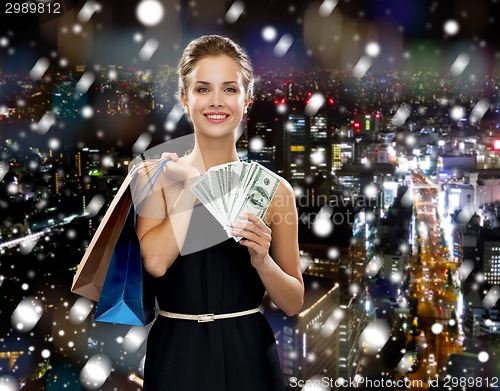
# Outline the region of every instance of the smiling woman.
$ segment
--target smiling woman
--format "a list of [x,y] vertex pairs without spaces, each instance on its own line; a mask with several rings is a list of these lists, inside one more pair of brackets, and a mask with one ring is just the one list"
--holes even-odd
[[[136,220],[145,270],[155,277],[155,291],[160,310],[149,335],[145,365],[144,390],[149,391],[192,391],[201,389],[212,391],[281,391],[284,386],[273,332],[258,308],[266,291],[273,302],[288,315],[295,315],[302,308],[304,291],[300,267],[297,233],[297,214],[293,189],[283,178],[276,187],[273,199],[268,203],[269,194],[255,186],[249,192],[253,206],[270,205],[262,218],[250,213],[243,213],[227,227],[220,225],[204,203],[200,203],[190,190],[190,184],[211,168],[238,161],[236,146],[237,129],[253,97],[253,72],[249,58],[236,43],[225,37],[213,35],[198,38],[186,48],[179,64],[179,86],[180,100],[194,127],[195,144],[191,153],[180,158],[174,153],[163,154],[171,161],[166,164],[165,175],[159,179],[161,190],[147,197],[143,209],[154,212],[147,216],[141,213]],[[242,239],[237,241],[227,235],[226,229]],[[207,187],[204,194],[210,195],[213,191]],[[194,246],[197,250],[192,252],[185,249]]]

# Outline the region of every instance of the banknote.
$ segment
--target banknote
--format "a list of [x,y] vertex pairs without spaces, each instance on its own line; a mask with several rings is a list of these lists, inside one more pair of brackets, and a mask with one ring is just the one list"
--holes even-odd
[[277,174],[255,162],[250,163],[238,161],[212,167],[195,182],[190,187],[191,191],[195,194],[200,201],[222,226],[228,235],[239,241],[241,237],[229,234],[231,222],[240,221],[239,214],[248,212],[263,218],[278,187],[281,179]]
[[[229,219],[232,222],[242,221],[243,219],[238,216],[242,213],[251,213],[261,218],[263,218],[280,183],[280,178],[278,175],[261,165],[256,164],[238,197],[234,202]],[[236,240],[240,240],[240,237],[235,237]]]
[[218,209],[216,200],[210,184],[210,177],[206,175],[202,176],[195,182],[190,186],[190,190],[193,192],[200,201],[222,226],[227,226],[228,222],[228,219],[224,217]]

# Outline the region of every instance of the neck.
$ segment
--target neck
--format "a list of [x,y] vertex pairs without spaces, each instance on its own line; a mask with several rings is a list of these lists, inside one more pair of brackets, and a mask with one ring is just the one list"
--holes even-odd
[[200,172],[204,172],[211,167],[238,160],[238,157],[235,143],[236,141],[234,136],[230,136],[225,138],[213,138],[196,135],[195,138],[195,145],[191,155],[196,163],[197,167]]

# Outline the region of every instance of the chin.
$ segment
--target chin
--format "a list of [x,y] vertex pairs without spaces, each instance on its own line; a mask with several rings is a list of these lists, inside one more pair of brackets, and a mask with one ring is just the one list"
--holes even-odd
[[226,127],[226,129],[208,129],[200,130],[198,127],[197,133],[206,137],[217,138],[224,138],[230,136],[234,136],[236,131],[235,129],[231,128],[229,131]]

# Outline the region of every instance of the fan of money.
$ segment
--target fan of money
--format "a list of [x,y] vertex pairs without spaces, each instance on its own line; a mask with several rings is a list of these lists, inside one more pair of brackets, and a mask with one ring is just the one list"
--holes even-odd
[[229,232],[231,222],[244,220],[239,217],[240,213],[252,213],[259,217],[263,218],[280,183],[280,177],[260,164],[255,162],[250,163],[238,161],[212,167],[195,182],[190,186],[191,190],[208,210],[224,228],[229,237],[233,237],[237,241],[241,240],[241,236],[232,236]]

